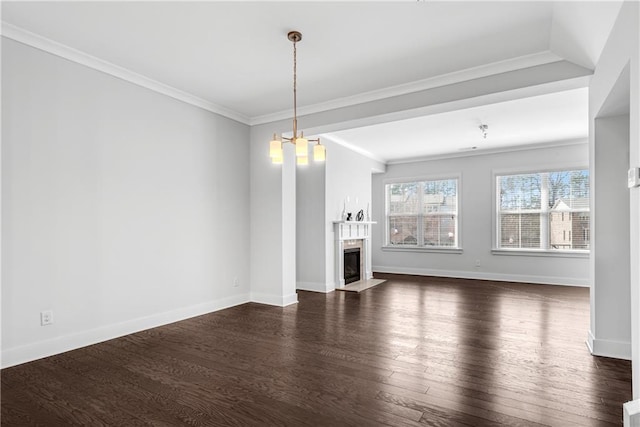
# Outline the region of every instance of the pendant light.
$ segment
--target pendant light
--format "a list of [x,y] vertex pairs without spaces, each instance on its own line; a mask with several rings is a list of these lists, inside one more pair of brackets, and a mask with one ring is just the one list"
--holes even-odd
[[273,164],[283,164],[283,151],[282,146],[283,142],[295,144],[296,162],[299,165],[307,165],[309,160],[309,142],[315,143],[313,146],[313,157],[314,161],[322,161],[326,160],[326,151],[324,146],[320,143],[320,139],[306,139],[302,131],[298,136],[297,117],[297,55],[296,45],[302,38],[302,34],[297,31],[290,31],[286,37],[293,43],[293,111],[294,113],[292,138],[282,136],[279,140],[274,133],[273,138],[270,142],[270,157]]

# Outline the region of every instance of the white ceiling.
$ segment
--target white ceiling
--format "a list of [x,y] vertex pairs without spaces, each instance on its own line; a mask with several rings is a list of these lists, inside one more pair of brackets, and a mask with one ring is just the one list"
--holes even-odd
[[[408,159],[417,159],[472,151],[499,150],[508,147],[513,148],[588,137],[588,88],[572,90],[496,103],[487,105],[380,124],[321,135],[346,146],[351,145],[364,154],[387,163],[391,163]],[[479,127],[485,123],[488,127],[486,139]]]
[[[3,31],[10,24],[180,90],[230,111],[248,124],[291,116],[292,98],[292,47],[285,34],[294,28],[304,34],[298,46],[298,112],[323,110],[340,102],[354,102],[364,95],[383,97],[388,90],[472,69],[528,66],[561,58],[592,69],[598,58],[620,6],[620,1],[595,2],[485,1],[458,2],[416,1],[375,2],[81,2],[2,2]],[[408,123],[336,133],[334,138],[342,138],[384,160],[398,160],[400,153],[430,155],[425,147],[435,147],[431,155],[479,144],[527,143],[548,135],[537,126],[521,126],[532,121],[552,126],[551,119],[568,112],[575,116],[586,107],[567,106],[569,102],[584,103],[585,94],[569,93],[564,101],[561,96],[477,108],[410,121],[421,132],[407,136]],[[562,124],[562,137],[583,136],[586,117],[584,126]],[[477,120],[490,125],[487,141],[475,141]],[[392,133],[397,152],[391,153],[377,134]],[[556,114],[533,115],[532,110],[557,106]]]

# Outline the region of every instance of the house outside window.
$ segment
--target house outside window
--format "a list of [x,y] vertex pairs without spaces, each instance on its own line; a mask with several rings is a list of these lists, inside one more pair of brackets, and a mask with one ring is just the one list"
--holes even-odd
[[497,202],[497,249],[531,249],[551,251],[586,251],[590,250],[589,170],[581,169],[506,175],[496,176]]
[[397,247],[432,248],[458,248],[459,243],[458,230],[458,178],[446,178],[448,179],[426,180],[386,184],[385,188],[386,192],[386,245]]

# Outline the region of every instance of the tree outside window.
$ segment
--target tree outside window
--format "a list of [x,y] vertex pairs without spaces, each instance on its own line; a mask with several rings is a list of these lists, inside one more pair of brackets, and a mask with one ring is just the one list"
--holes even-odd
[[582,250],[590,249],[589,212],[589,177],[588,170],[563,170],[557,171],[510,175],[502,175],[497,177],[498,214],[496,219],[498,224],[498,247],[504,249]]
[[387,245],[417,247],[429,247],[436,248],[441,247],[454,248],[458,247],[458,198],[457,193],[458,179],[443,179],[390,184],[386,185],[387,201]]

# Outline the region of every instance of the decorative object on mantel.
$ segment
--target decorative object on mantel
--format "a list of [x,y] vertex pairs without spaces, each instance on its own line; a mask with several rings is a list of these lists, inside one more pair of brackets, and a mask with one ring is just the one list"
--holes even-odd
[[352,221],[352,213],[348,212],[350,213],[347,213],[346,221]]
[[270,156],[273,164],[283,164],[283,155],[282,142],[294,143],[296,155],[296,163],[299,165],[308,165],[308,141],[317,143],[313,148],[313,155],[314,161],[324,161],[326,158],[326,151],[324,146],[320,142],[320,138],[308,140],[304,136],[302,131],[298,136],[297,119],[297,58],[296,43],[302,40],[302,34],[297,31],[290,31],[287,35],[287,37],[293,44],[293,111],[294,115],[293,120],[293,130],[291,138],[282,136],[278,140],[275,133],[270,143]]
[[361,210],[360,209],[356,215],[356,221],[363,221],[364,217],[364,213],[362,209]]
[[366,217],[366,221],[370,221],[369,207],[369,203],[367,203]]
[[346,221],[347,216],[346,209],[346,199],[343,203],[343,209],[341,215],[341,220]]

